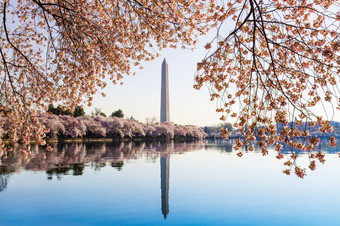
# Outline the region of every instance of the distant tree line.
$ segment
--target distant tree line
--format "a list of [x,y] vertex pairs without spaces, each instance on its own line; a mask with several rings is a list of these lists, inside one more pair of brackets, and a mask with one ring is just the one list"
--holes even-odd
[[[82,106],[76,106],[73,112],[71,109],[59,105],[56,107],[55,108],[53,104],[50,104],[49,103],[47,112],[51,113],[55,115],[69,115],[75,117],[77,117],[85,115],[85,112]],[[92,117],[94,117],[100,115],[106,117],[107,117],[105,113],[103,112],[102,112],[100,108],[95,108],[94,112],[91,113]],[[124,116],[123,110],[119,109],[118,110],[111,113],[111,117],[115,116],[116,117],[123,118]]]
[[55,108],[53,104],[50,104],[49,103],[47,112],[51,113],[55,115],[69,115],[74,117],[78,117],[86,114],[82,106],[76,106],[74,110],[75,111],[71,111],[71,109],[64,107],[60,105],[59,105],[56,107]]
[[204,128],[204,132],[210,135],[215,134],[215,135],[220,134],[220,129],[229,129],[227,130],[231,132],[234,131],[233,125],[230,123],[225,122],[227,123],[222,123],[216,126],[205,126]]
[[118,110],[112,113],[111,116],[111,117],[115,117],[122,118],[124,117],[123,111],[120,109],[118,109]]

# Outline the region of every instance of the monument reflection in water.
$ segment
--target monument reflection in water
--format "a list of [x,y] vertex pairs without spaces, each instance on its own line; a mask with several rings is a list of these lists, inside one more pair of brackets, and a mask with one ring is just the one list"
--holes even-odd
[[[15,147],[13,151],[8,153],[8,157],[5,159],[0,167],[0,192],[5,190],[9,183],[11,174],[24,170],[29,171],[45,171],[47,175],[47,179],[52,181],[55,176],[59,181],[65,176],[73,175],[74,176],[82,176],[85,167],[94,167],[94,170],[98,170],[108,164],[120,171],[124,166],[128,160],[133,159],[145,158],[153,161],[160,158],[160,169],[161,179],[160,183],[161,193],[161,211],[165,220],[169,213],[169,193],[170,159],[170,155],[175,153],[180,154],[189,151],[204,149],[205,145],[204,141],[190,142],[172,142],[140,142],[136,143],[132,142],[110,143],[75,143],[53,144],[54,151],[50,152],[46,152],[43,147],[36,145],[32,145],[32,156],[29,162],[25,161],[20,150],[20,146]],[[42,159],[41,154],[46,153],[46,159]]]
[[163,215],[166,220],[168,214],[169,214],[169,171],[170,166],[169,161],[170,163],[170,157],[165,155],[163,155],[160,160],[161,174],[161,193],[162,211]]

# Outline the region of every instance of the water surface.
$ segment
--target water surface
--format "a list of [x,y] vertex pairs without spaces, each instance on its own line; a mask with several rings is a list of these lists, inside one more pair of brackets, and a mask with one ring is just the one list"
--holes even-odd
[[[108,143],[62,144],[55,145],[55,151],[48,153],[45,160],[40,157],[43,150],[33,145],[33,156],[28,163],[24,161],[19,151],[14,151],[4,162],[0,169],[0,225],[155,225],[333,225],[340,224],[340,195],[340,160],[336,154],[337,148],[328,151],[325,165],[318,164],[315,171],[307,170],[307,176],[303,180],[293,175],[288,176],[282,173],[283,167],[282,160],[276,160],[274,153],[264,157],[258,152],[247,153],[240,159],[232,149],[233,142],[200,142],[191,143],[159,143]],[[298,162],[308,164],[308,159],[302,156]]]

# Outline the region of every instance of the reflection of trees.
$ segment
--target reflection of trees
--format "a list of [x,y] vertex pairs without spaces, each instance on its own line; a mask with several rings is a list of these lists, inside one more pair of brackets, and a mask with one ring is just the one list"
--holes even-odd
[[[319,144],[315,146],[316,151],[319,151],[323,153],[334,154],[336,154],[340,152],[340,144],[338,141],[336,147],[331,147],[328,145],[329,139],[329,137],[323,137],[325,138],[321,138]],[[285,154],[290,154],[292,151],[296,153],[309,153],[307,152],[302,152],[297,149],[289,147],[289,145],[282,143],[283,146],[281,152]],[[299,142],[304,143],[304,139],[308,139],[306,138],[296,138],[296,141],[301,141]]]
[[10,173],[5,167],[1,166],[0,167],[0,192],[4,191],[7,187],[8,181],[9,181]]
[[9,175],[7,174],[0,174],[0,192],[1,192],[6,189],[8,183]]
[[114,163],[111,163],[111,167],[117,168],[118,171],[121,171],[124,164],[124,162],[118,162]]
[[79,176],[83,174],[84,166],[84,164],[82,163],[77,163],[73,164],[70,164],[70,167],[59,167],[51,169],[46,170],[47,176],[48,174],[48,178],[50,181],[53,177],[53,175],[56,175],[57,177],[57,179],[61,179],[61,175],[70,175],[70,171],[71,171],[73,176]]
[[[23,168],[26,170],[39,171],[46,171],[49,180],[55,176],[59,179],[61,179],[63,175],[72,175],[77,176],[82,175],[85,165],[89,165],[95,170],[99,170],[106,165],[110,165],[118,170],[122,170],[125,161],[131,159],[146,158],[146,161],[155,161],[161,155],[169,155],[173,153],[182,153],[193,150],[203,149],[203,141],[189,142],[165,142],[156,141],[152,142],[134,142],[92,143],[65,143],[51,144],[54,150],[51,152],[46,152],[44,148],[37,145],[31,145],[32,155],[28,163],[24,159],[19,146],[15,147],[13,151],[8,152],[8,158],[3,160],[2,167],[4,171],[12,172],[16,172]],[[41,158],[42,154],[46,154],[46,159]]]
[[[207,140],[206,144],[205,145],[205,149],[209,150],[210,149],[219,150],[225,152],[231,152],[233,151],[233,147],[236,139],[230,139],[226,140],[222,139],[219,139],[215,140]],[[340,142],[337,142],[337,146],[335,147],[331,147],[328,145],[329,139],[329,137],[325,137],[321,139],[319,145],[315,146],[316,150],[316,151],[320,151],[324,153],[331,154],[336,154],[340,152]],[[300,150],[291,147],[283,142],[281,143],[283,146],[281,152],[285,154],[290,154],[293,152],[297,153]],[[261,151],[256,142],[251,142],[249,143],[255,146],[255,152],[261,152]],[[299,141],[303,143],[305,138],[296,138],[296,141]],[[244,146],[244,150],[247,151],[247,146]],[[245,140],[241,138],[241,142]],[[303,153],[307,153],[309,152],[305,152]]]
[[219,150],[223,152],[232,152],[233,144],[234,144],[234,140],[232,139],[225,140],[223,139],[218,139],[216,140],[208,140],[208,141],[205,146],[205,149],[209,150],[210,149],[215,149]]

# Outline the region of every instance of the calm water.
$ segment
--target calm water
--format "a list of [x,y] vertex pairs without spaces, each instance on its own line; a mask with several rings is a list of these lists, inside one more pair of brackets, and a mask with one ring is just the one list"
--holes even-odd
[[[338,148],[327,150],[325,165],[318,164],[316,171],[307,170],[307,176],[303,180],[293,175],[287,176],[282,173],[282,160],[277,160],[274,155],[264,156],[257,152],[247,153],[240,159],[232,150],[232,143],[219,143],[197,142],[193,143],[128,143],[122,144],[100,143],[55,145],[55,151],[48,153],[45,161],[40,158],[42,151],[37,146],[33,146],[33,158],[26,164],[18,150],[12,153],[0,168],[0,225],[335,225],[340,224],[340,160],[337,155]],[[297,160],[307,168],[308,159],[303,156]]]

